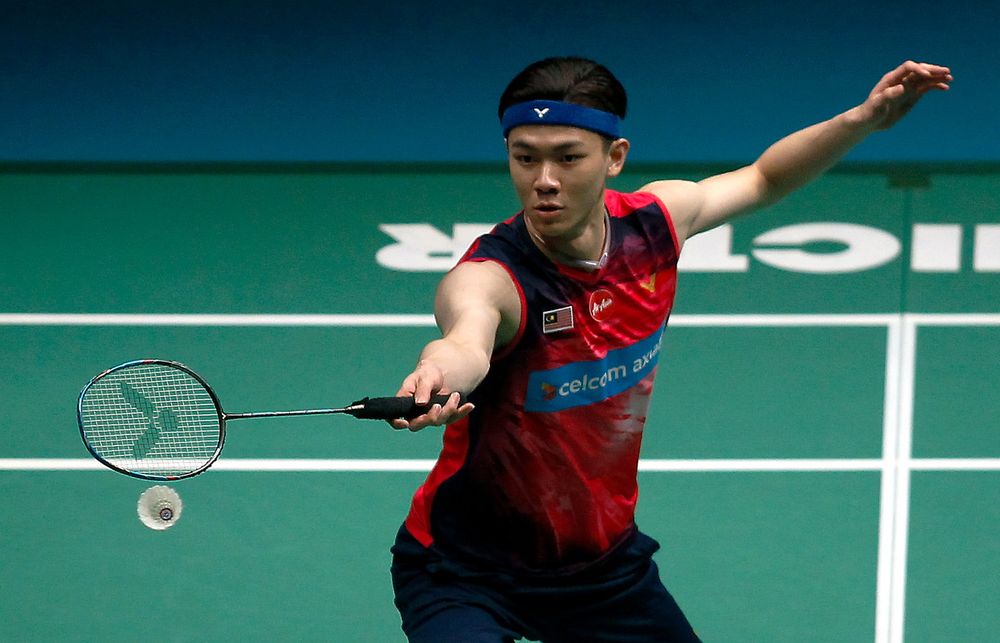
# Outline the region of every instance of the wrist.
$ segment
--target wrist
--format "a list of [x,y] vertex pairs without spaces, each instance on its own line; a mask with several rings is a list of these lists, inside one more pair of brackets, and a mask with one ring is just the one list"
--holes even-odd
[[872,133],[878,129],[874,113],[862,104],[855,107],[844,112],[837,117],[842,126],[853,132],[856,135],[862,138]]

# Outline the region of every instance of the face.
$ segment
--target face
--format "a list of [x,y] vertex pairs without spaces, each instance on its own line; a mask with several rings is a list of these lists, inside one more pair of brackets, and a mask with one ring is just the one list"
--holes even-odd
[[508,135],[508,158],[511,176],[529,224],[536,233],[548,239],[570,242],[598,226],[603,235],[604,195],[607,179],[620,174],[628,148],[626,139],[615,140],[609,148],[606,140],[596,133],[574,127],[543,125],[524,125],[514,128]]

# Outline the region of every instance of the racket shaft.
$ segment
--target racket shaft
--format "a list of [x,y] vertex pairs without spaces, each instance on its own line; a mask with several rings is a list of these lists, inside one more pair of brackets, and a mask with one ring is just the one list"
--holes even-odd
[[324,409],[298,410],[286,411],[257,412],[243,413],[225,413],[225,420],[253,418],[280,417],[291,416],[314,415],[318,415],[342,413],[348,413],[347,408]]

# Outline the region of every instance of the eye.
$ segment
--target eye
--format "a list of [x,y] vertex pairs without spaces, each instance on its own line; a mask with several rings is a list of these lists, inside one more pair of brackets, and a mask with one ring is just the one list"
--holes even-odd
[[515,160],[519,163],[523,165],[527,165],[533,163],[535,159],[529,155],[515,155]]
[[567,154],[562,156],[561,161],[565,164],[571,164],[576,162],[580,160],[583,156],[578,154]]

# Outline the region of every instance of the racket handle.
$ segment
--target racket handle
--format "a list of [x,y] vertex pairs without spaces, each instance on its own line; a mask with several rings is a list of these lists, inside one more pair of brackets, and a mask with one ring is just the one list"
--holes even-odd
[[[445,405],[451,395],[434,395],[427,405],[417,405],[413,396],[364,398],[353,403],[347,412],[356,418],[363,419],[390,420],[399,418],[410,419],[422,414],[435,404]],[[459,401],[460,406],[466,402],[464,394]]]

